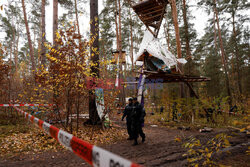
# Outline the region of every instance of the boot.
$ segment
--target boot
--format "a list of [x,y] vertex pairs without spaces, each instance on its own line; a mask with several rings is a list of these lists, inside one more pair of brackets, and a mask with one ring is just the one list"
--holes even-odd
[[145,141],[145,137],[142,138],[142,143],[146,142]]
[[134,142],[132,146],[134,146],[138,145],[138,144],[137,140],[134,140]]

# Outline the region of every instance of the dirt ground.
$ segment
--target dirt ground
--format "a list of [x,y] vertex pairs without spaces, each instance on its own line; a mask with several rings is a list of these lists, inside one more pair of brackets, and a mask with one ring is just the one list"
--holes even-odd
[[[188,166],[188,163],[185,157],[181,156],[187,151],[182,146],[184,140],[192,136],[198,138],[201,142],[205,142],[214,137],[215,135],[223,132],[232,136],[234,136],[229,140],[231,145],[229,150],[231,154],[223,153],[215,157],[215,161],[219,162],[219,164],[230,166],[250,167],[250,157],[246,153],[250,145],[249,138],[245,133],[241,133],[231,129],[214,129],[214,131],[209,133],[200,133],[196,130],[189,130],[185,131],[177,129],[172,129],[164,127],[151,127],[150,125],[146,125],[146,127],[144,127],[144,131],[147,137],[145,143],[140,142],[138,146],[132,146],[132,141],[123,140],[111,145],[106,145],[100,146],[112,152],[130,160],[144,166],[158,166],[163,167],[167,166],[169,167],[174,166],[172,167]],[[0,159],[0,167],[29,166],[58,166],[62,167],[75,166],[90,166],[81,159],[69,151],[63,151],[57,152],[49,151],[38,154],[34,154],[22,155],[16,157],[12,157],[7,159]],[[125,128],[125,123],[118,122],[121,128]],[[174,141],[176,137],[183,139],[181,142]]]

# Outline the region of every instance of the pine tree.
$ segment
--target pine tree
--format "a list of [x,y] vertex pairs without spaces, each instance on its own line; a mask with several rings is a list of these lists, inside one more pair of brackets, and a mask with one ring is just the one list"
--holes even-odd
[[30,32],[30,28],[29,28],[27,16],[26,11],[25,1],[23,0],[22,1],[22,5],[24,18],[26,30],[27,37],[29,45],[29,53],[31,58],[32,70],[33,75],[35,74],[36,68],[34,56],[34,50],[31,39]]

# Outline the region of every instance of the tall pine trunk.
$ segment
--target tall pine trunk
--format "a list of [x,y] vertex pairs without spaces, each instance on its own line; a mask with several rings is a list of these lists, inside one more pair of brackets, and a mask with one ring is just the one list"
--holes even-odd
[[[187,14],[186,4],[186,0],[183,0],[183,18],[184,24],[185,34],[186,50],[186,58],[189,59],[191,58],[190,43],[189,35],[188,26],[187,18],[186,14]],[[189,72],[190,74],[190,71]]]
[[133,44],[133,26],[132,15],[130,11],[130,8],[129,11],[130,21],[129,19],[130,26],[129,24],[130,28],[130,37],[131,41],[130,39],[131,44],[130,49],[130,56],[132,64],[132,72],[134,69],[134,62],[133,49],[134,49]]
[[18,67],[18,54],[19,40],[20,35],[17,31],[17,37],[16,44],[15,55],[14,53],[15,59],[15,69],[17,73]]
[[22,5],[24,17],[25,25],[27,34],[29,49],[30,58],[31,58],[32,70],[33,76],[35,73],[35,63],[34,56],[34,52],[31,39],[29,25],[28,27],[28,22],[26,13],[26,9],[24,0],[22,0]]
[[[77,0],[73,1],[75,2],[75,12],[77,25],[78,33],[80,37],[80,29],[79,24],[78,13],[77,4]],[[81,40],[81,38],[79,38],[79,43]]]
[[56,35],[58,28],[58,0],[53,0],[53,44],[55,48],[57,48],[56,43],[56,39],[57,35]]
[[119,63],[119,86],[117,87],[121,88],[119,96],[121,97],[119,97],[120,101],[120,104],[124,105],[125,103],[125,94],[124,94],[125,92],[123,88],[122,87],[121,81],[123,77],[123,72],[122,65],[123,61],[122,54],[122,40],[121,25],[122,27],[121,22],[121,3],[120,1],[122,0],[118,0],[118,4],[119,16],[119,27],[118,25],[119,29],[118,27],[119,33],[119,58],[120,62]]
[[[58,29],[58,0],[53,0],[53,48],[57,49],[56,38],[57,37],[56,33]],[[56,106],[54,109],[55,111],[53,112],[59,112],[58,101],[57,99],[58,95],[58,87],[57,83],[53,83],[53,103],[57,105]],[[54,81],[57,76],[57,72],[54,68],[52,75]],[[68,125],[69,115],[68,113],[67,115],[67,119],[66,117],[67,121],[65,129]],[[67,114],[69,111],[69,110],[67,107]],[[51,64],[52,69],[53,68],[53,64]]]
[[[76,130],[78,135],[79,123],[79,112],[80,112],[79,108],[80,102],[79,103],[80,99],[80,95],[79,91],[77,91],[76,104],[76,108],[77,118],[76,123],[77,121]],[[79,24],[78,13],[77,4],[77,0],[73,1],[75,2],[75,11],[77,26],[79,38],[79,51],[81,51],[82,47],[81,49],[81,44],[80,31]],[[78,82],[80,81],[78,77]]]
[[[188,67],[187,74],[190,75],[191,75],[191,65],[192,65],[191,50],[190,45],[189,30],[187,18],[187,13],[186,0],[181,1],[183,2],[183,13],[184,29],[185,37],[186,53],[186,58],[188,61],[187,65]],[[188,83],[191,85],[188,85],[190,89],[189,90],[189,96],[192,97],[194,96],[192,87],[192,83]]]
[[12,32],[13,38],[12,36],[13,47],[13,51],[14,55],[13,53],[14,57],[15,69],[16,72],[17,68],[17,58],[15,52],[16,54],[16,30],[15,27],[14,29],[12,25]]
[[242,94],[241,76],[240,72],[240,68],[239,63],[240,65],[239,58],[239,50],[237,42],[237,37],[235,25],[235,11],[233,8],[232,13],[232,22],[233,30],[233,34],[235,49],[235,53],[236,67],[237,79],[237,83],[240,95]]
[[118,9],[117,0],[115,0],[115,18],[116,32],[116,42],[117,50],[119,50],[119,36],[118,23],[117,18],[118,20],[117,14],[118,16]]
[[165,37],[169,52],[170,50],[171,52],[170,45],[170,38],[169,29],[169,25],[167,16],[168,14],[167,8],[166,7],[166,12],[164,18],[165,16],[165,20],[164,29]]
[[[90,50],[91,59],[94,64],[97,64],[97,66],[92,66],[91,68],[91,72],[93,75],[93,77],[99,77],[99,29],[98,10],[98,0],[90,0],[90,18],[91,22],[90,29],[90,34],[91,42],[93,39],[93,43],[91,43]],[[90,90],[89,93],[89,117],[92,124],[96,124],[99,120],[99,117],[97,111],[95,99],[95,95],[94,90]],[[91,48],[95,48],[95,52],[94,49]]]
[[41,21],[41,32],[42,30],[41,37],[41,53],[40,51],[41,55],[41,65],[45,66],[46,62],[46,58],[45,54],[46,54],[45,42],[46,38],[45,40],[46,35],[44,34],[46,34],[45,27],[46,26],[45,19],[45,6],[46,0],[42,0],[41,15],[42,16]]
[[228,70],[227,65],[227,61],[225,57],[225,55],[223,43],[221,33],[219,21],[217,8],[216,7],[216,0],[214,0],[214,10],[216,18],[217,24],[218,33],[220,45],[221,55],[221,60],[223,65],[225,76],[226,87],[228,96],[229,96],[229,104],[231,108],[232,105],[232,97],[229,83]]
[[216,24],[216,20],[215,11],[214,13],[213,21],[214,33],[214,41],[215,51],[216,55],[218,53],[217,40],[217,35]]
[[169,24],[166,20],[166,23],[164,25],[164,30],[166,41],[168,48],[169,51],[171,51],[170,46],[170,39],[169,28]]
[[[179,32],[178,17],[177,15],[176,0],[171,0],[172,16],[174,24],[175,30],[176,42],[177,48],[177,52],[178,58],[182,58],[181,48],[181,44]],[[180,90],[181,98],[184,98],[184,83],[180,83]],[[182,73],[183,73],[183,69],[181,64],[178,64],[178,67],[181,72]]]

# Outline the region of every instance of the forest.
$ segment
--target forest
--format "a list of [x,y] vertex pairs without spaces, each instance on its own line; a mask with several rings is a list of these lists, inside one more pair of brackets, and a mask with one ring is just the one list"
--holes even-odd
[[[250,151],[249,136],[250,104],[250,48],[249,29],[250,23],[249,10],[250,4],[248,0],[94,0],[1,0],[0,7],[0,166],[68,166],[72,165],[95,166],[175,166],[248,166]],[[139,135],[140,130],[127,122],[122,120],[130,99],[136,97],[146,115],[140,128],[147,136],[134,148],[126,138],[130,134],[128,126],[132,126],[132,135]],[[69,145],[65,140],[70,138]],[[117,158],[116,154],[123,158]]]

